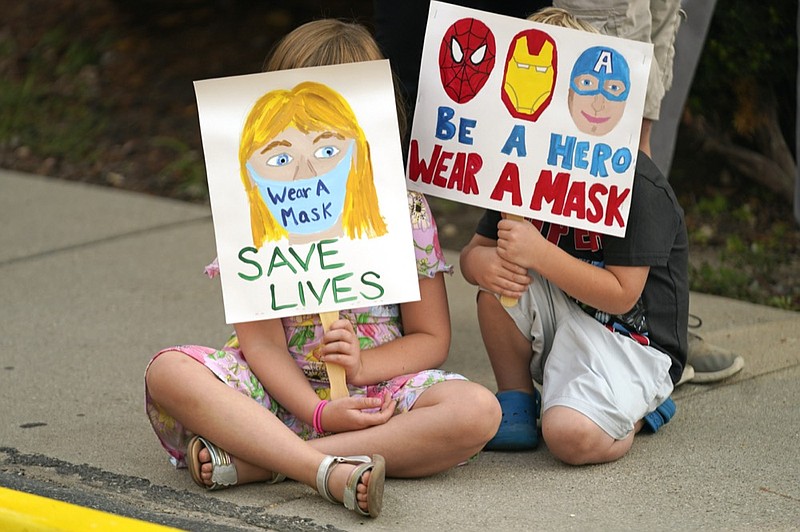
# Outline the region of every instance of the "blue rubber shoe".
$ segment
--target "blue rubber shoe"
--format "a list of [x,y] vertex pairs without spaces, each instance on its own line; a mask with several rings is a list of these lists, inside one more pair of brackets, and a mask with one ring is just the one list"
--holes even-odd
[[677,409],[675,403],[671,398],[668,398],[653,411],[649,413],[643,418],[644,424],[643,429],[653,433],[657,432],[661,427],[670,421],[675,414]]
[[496,396],[502,409],[502,418],[497,434],[485,445],[485,450],[496,451],[515,451],[535,449],[538,444],[538,436],[537,419],[540,415],[541,399],[539,392],[535,390],[533,395],[518,391],[497,392]]

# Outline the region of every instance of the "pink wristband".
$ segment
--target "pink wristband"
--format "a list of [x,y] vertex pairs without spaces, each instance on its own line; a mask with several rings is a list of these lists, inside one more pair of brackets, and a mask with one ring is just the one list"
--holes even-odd
[[324,430],[321,424],[321,419],[323,410],[329,401],[327,400],[321,400],[316,406],[313,414],[312,421],[312,426],[315,431],[319,434],[323,434]]

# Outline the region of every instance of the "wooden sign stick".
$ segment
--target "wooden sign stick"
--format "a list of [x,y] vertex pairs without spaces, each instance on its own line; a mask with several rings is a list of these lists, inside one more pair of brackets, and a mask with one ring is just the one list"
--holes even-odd
[[[331,393],[331,399],[337,399],[349,396],[346,380],[346,373],[343,367],[337,364],[329,363],[326,362],[325,365],[329,378]],[[331,324],[339,318],[339,311],[331,311],[329,312],[322,312],[319,314],[325,333],[329,330]]]
[[[518,301],[518,298],[507,296],[501,295],[500,300],[501,304],[505,307],[512,307],[516,305]],[[506,219],[518,221],[522,221],[524,218],[518,215],[506,213]]]

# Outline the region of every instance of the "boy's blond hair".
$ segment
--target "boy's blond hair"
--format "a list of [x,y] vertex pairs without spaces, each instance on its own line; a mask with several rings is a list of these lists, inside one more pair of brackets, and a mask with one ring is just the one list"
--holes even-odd
[[527,20],[556,26],[585,31],[596,34],[600,33],[597,29],[584,21],[578,19],[566,10],[555,7],[545,7],[528,16]]

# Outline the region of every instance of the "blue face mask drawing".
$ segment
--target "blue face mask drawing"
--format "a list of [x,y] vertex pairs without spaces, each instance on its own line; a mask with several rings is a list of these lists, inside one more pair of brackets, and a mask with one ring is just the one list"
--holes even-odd
[[600,94],[610,101],[625,101],[628,97],[630,86],[630,74],[628,65],[622,54],[610,48],[602,47],[592,47],[583,52],[575,63],[573,67],[570,79],[570,88],[577,94],[583,96],[592,96]]
[[318,233],[330,229],[340,218],[343,210],[347,182],[351,167],[354,142],[351,141],[346,153],[333,169],[317,176],[294,181],[273,180],[259,174],[248,161],[246,167],[251,178],[256,185],[266,206],[275,220],[290,233],[306,235]]

